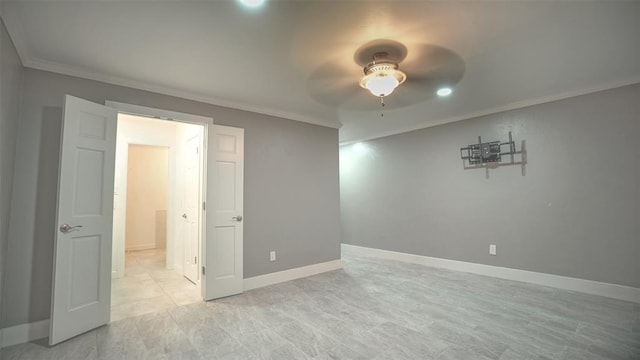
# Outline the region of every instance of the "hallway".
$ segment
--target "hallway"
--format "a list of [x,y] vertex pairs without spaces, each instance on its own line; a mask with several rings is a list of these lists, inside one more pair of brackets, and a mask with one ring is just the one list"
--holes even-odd
[[174,307],[203,301],[200,294],[200,288],[176,272],[165,268],[166,253],[164,249],[153,249],[151,250],[127,251],[125,261],[125,277],[112,279],[111,316],[111,321],[158,312],[165,311]]

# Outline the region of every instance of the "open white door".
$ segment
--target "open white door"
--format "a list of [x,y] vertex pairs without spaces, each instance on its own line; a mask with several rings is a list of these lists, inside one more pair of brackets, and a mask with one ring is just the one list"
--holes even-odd
[[204,243],[204,251],[206,264],[204,274],[204,299],[208,300],[243,293],[243,184],[244,162],[244,129],[216,125],[208,126],[207,163],[215,168],[207,170],[206,239]]
[[185,152],[182,160],[185,162],[183,200],[185,211],[182,215],[184,226],[183,238],[184,246],[184,276],[192,282],[197,283],[200,281],[199,274],[200,241],[201,207],[201,185],[200,181],[201,177],[201,164],[200,155],[201,133],[198,132],[186,140],[184,146]]
[[113,208],[113,187],[117,117],[116,110],[81,99],[66,95],[63,116],[58,191],[57,225],[56,229],[49,344],[53,345],[107,323],[110,317],[111,279],[110,275]]

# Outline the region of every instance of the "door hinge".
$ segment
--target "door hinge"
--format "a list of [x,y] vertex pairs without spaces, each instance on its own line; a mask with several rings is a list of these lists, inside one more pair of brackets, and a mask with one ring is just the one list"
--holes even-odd
[[197,264],[197,257],[194,256],[194,264]]
[[202,210],[205,211],[206,209],[206,202],[203,201],[202,206]]
[[202,266],[202,275],[205,275],[205,268],[206,267]]

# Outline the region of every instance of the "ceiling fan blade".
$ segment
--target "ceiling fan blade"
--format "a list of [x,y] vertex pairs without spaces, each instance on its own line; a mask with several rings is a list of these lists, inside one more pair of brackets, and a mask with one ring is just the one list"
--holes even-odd
[[376,40],[370,41],[358,48],[354,55],[354,59],[355,63],[363,67],[372,61],[376,55],[382,53],[386,54],[386,57],[398,63],[403,61],[407,55],[407,48],[402,44],[396,41],[387,39],[378,39]]
[[405,62],[400,64],[400,69],[405,72],[407,76],[407,80],[396,89],[388,98],[386,101],[388,109],[400,108],[416,104],[430,99],[436,97],[436,91],[442,87],[454,87],[463,77],[465,70],[465,63],[457,54],[450,50],[439,46],[426,44],[420,44],[418,45],[410,46],[410,51]]
[[465,64],[461,57],[449,49],[435,45],[425,44],[415,44],[407,48],[403,45],[394,41],[381,39],[369,42],[358,49],[354,56],[354,62],[336,60],[324,63],[315,69],[307,79],[307,90],[313,99],[323,104],[338,108],[352,110],[373,110],[378,111],[380,107],[380,99],[358,85],[363,75],[362,64],[372,52],[384,51],[404,60],[399,65],[400,70],[406,73],[408,79],[396,88],[394,92],[385,98],[385,109],[393,109],[409,106],[433,98],[437,89],[444,86],[454,87],[461,79],[465,71]]
[[333,62],[328,62],[315,69],[308,78],[307,83],[307,88],[308,92],[313,99],[323,104],[338,107],[342,106],[346,102],[362,90],[359,85],[359,72],[358,67],[354,64],[351,69],[339,62],[335,61]]
[[434,45],[426,44],[421,44],[412,46],[412,52],[405,62],[400,65],[402,70],[407,74],[407,80],[419,85],[432,87],[453,86],[459,82],[464,74],[465,70],[465,64],[462,58],[452,51],[446,48]]

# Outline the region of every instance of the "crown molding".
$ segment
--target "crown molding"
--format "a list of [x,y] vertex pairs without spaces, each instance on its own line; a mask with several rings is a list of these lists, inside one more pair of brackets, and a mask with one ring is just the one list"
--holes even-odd
[[[25,67],[112,84],[172,96],[219,106],[268,115],[331,128],[339,129],[344,125],[338,120],[323,119],[239,102],[230,101],[218,98],[140,81],[111,76],[100,73],[76,69],[70,66],[31,57],[25,45],[24,38],[19,26],[13,26],[5,21],[3,16],[3,20],[22,62]],[[455,122],[467,120],[479,117],[526,107],[551,102],[640,83],[640,76],[633,78],[590,87],[582,88],[557,94],[526,100],[513,102],[500,106],[472,112],[457,116],[426,121],[416,124],[385,131],[376,132],[365,136],[339,141],[339,145],[343,146],[363,141],[371,140]]]
[[29,57],[22,58],[24,67],[45,71],[101,82],[121,86],[177,97],[223,107],[230,108],[272,116],[337,129],[343,125],[337,121],[334,121],[307,116],[295,113],[277,110],[271,108],[251,105],[246,103],[236,102],[168,87],[149,83],[143,81],[133,80],[115,76],[111,76],[96,72],[76,69],[72,67],[58,63]]
[[[24,35],[20,26],[12,26],[11,21],[8,22],[3,15],[1,9],[0,12],[0,18],[6,29],[10,39],[13,43],[15,49],[21,62],[25,66],[26,59],[29,59],[29,55],[27,49],[26,43],[24,40]],[[0,1],[0,9],[3,8]]]
[[359,138],[342,141],[338,142],[340,146],[344,146],[356,143],[404,133],[450,123],[467,120],[479,117],[522,108],[556,101],[593,93],[636,84],[640,84],[640,77],[636,77],[631,79],[609,83],[602,85],[578,89],[549,96],[541,97],[533,99],[514,102],[501,106],[468,113],[463,115],[452,117],[426,121],[414,125],[387,131],[377,132],[374,134]]

